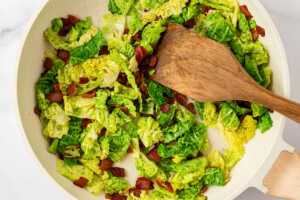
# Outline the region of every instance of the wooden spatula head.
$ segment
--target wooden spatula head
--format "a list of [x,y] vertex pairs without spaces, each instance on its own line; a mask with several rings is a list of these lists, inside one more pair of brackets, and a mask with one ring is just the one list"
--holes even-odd
[[181,93],[201,101],[243,100],[245,100],[245,98],[242,94],[241,90],[248,90],[245,87],[245,82],[253,83],[254,81],[249,77],[231,52],[229,48],[208,38],[199,36],[200,35],[181,26],[172,24],[168,26],[167,31],[159,47],[158,54],[159,61],[157,67],[157,73],[151,78],[154,80]]

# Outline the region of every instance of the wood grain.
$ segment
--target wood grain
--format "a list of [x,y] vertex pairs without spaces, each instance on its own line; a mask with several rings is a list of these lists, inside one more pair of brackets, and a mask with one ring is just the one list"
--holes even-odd
[[157,67],[157,71],[151,79],[159,82],[164,85],[199,101],[213,101],[236,100],[242,100],[254,102],[262,104],[271,109],[275,110],[292,119],[300,123],[300,105],[296,103],[274,94],[257,84],[247,73],[237,60],[228,47],[205,37],[200,37],[198,34],[178,25],[169,25],[158,51],[158,55],[159,59]]
[[297,153],[290,153],[285,151],[282,152],[270,171],[263,181],[264,185],[268,188],[268,194],[286,199],[293,200],[300,200],[300,155]]

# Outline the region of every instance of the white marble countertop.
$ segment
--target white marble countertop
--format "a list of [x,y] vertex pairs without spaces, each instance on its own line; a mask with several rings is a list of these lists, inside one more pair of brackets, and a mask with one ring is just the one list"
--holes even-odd
[[[5,200],[41,200],[64,200],[68,198],[52,183],[49,183],[48,178],[43,175],[33,161],[27,150],[17,129],[13,111],[13,101],[11,93],[14,91],[14,82],[16,55],[18,51],[21,39],[25,26],[32,14],[38,10],[45,0],[10,0],[3,3],[2,0],[0,6],[0,91],[2,92],[0,98],[0,126],[1,124],[0,138],[0,199]],[[292,99],[300,101],[300,92],[299,88],[300,82],[300,66],[298,62],[300,50],[300,0],[261,0],[271,15],[280,32],[287,51],[291,75],[291,85]],[[300,150],[300,133],[299,135],[300,126],[293,122],[288,121],[284,133],[284,137],[288,143]],[[254,189],[248,189],[236,199],[239,200],[275,200],[275,198],[269,197]]]

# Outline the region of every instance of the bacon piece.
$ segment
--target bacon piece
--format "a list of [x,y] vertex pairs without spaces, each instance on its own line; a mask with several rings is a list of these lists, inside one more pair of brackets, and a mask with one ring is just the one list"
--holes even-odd
[[160,156],[157,151],[157,148],[153,148],[153,149],[149,151],[148,156],[150,159],[156,162],[159,162],[161,158],[160,157]]
[[73,184],[81,188],[83,188],[87,185],[88,181],[89,180],[83,177],[81,177],[77,180],[76,180],[72,183],[75,183]]
[[106,127],[102,128],[100,132],[99,131],[98,136],[102,137],[103,136],[106,134],[106,128],[104,128]]
[[184,106],[186,106],[188,101],[188,98],[186,96],[179,93],[176,93],[175,96],[177,102]]
[[255,41],[259,38],[259,35],[256,28],[252,29],[251,28],[251,32],[252,36],[254,42]]
[[155,68],[158,62],[158,58],[157,55],[152,55],[150,59],[148,67],[149,66],[151,68]]
[[80,77],[79,84],[85,84],[89,82],[89,78],[85,77]]
[[58,83],[54,83],[52,86],[54,92],[61,92],[60,87]]
[[133,193],[134,196],[139,197],[140,197],[142,191],[139,189],[135,188],[131,188],[130,190],[129,188],[129,193]]
[[53,66],[53,62],[51,58],[47,57],[46,57],[43,63],[43,66],[46,71],[50,70]]
[[77,92],[77,87],[75,83],[72,83],[68,86],[67,91],[67,95],[70,96],[75,96]]
[[63,101],[63,96],[61,92],[52,92],[47,94],[47,99],[51,102],[55,102],[59,103]]
[[144,58],[145,58],[147,54],[147,50],[142,46],[138,46],[137,48],[136,46],[135,52],[135,56],[138,63],[141,63]]
[[109,54],[108,46],[104,46],[100,49],[99,54],[100,55],[105,55]]
[[159,186],[164,188],[170,192],[174,192],[172,185],[168,182],[165,182],[158,179],[157,181],[156,179],[156,182]]
[[196,114],[196,110],[194,104],[192,103],[188,103],[186,106],[186,107],[191,113]]
[[257,25],[256,28],[257,33],[261,36],[264,37],[265,35],[265,29],[262,27]]
[[60,49],[60,50],[57,51],[57,55],[59,58],[65,62],[65,64],[68,63],[70,55],[68,51]]
[[251,19],[253,17],[247,6],[248,5],[241,5],[240,7],[240,11],[245,15],[247,19]]
[[142,33],[138,32],[136,34],[132,36],[132,40],[136,41],[140,41],[141,39],[141,34]]
[[96,96],[96,90],[92,90],[82,95],[83,98],[92,98]]
[[63,22],[63,26],[59,32],[58,34],[61,36],[66,36],[74,25],[81,20],[77,17],[73,15],[68,15],[68,17],[66,18],[61,18],[61,19]]
[[194,27],[196,23],[194,19],[189,19],[191,20],[186,21],[184,24],[185,27],[190,29]]
[[170,108],[169,104],[165,103],[160,106],[160,110],[165,113],[168,112],[169,112]]
[[102,159],[99,165],[100,169],[106,171],[110,169],[113,165],[113,161],[109,159],[104,159],[103,161]]
[[149,190],[153,188],[153,182],[151,180],[144,177],[139,177],[136,181],[136,185],[135,185],[137,189],[145,190]]
[[83,128],[87,128],[88,124],[89,124],[93,121],[91,119],[85,118],[82,120],[82,126]]
[[119,177],[125,177],[125,169],[124,168],[116,167],[112,167],[111,166],[110,171],[114,176]]
[[124,73],[119,73],[117,80],[118,82],[124,85],[127,85],[128,84],[127,75]]
[[127,200],[127,196],[118,194],[114,194],[110,195],[111,194],[106,194],[105,197],[106,199],[115,200]]

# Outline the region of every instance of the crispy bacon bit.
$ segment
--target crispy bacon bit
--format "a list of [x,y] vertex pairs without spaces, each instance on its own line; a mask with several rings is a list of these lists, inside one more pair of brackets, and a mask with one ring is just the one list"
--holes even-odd
[[144,80],[144,75],[143,74],[140,70],[136,72],[135,75],[135,80],[137,85],[140,85]]
[[112,167],[111,166],[110,171],[114,176],[119,177],[125,177],[125,169],[124,168],[116,167]]
[[108,46],[104,46],[100,49],[99,54],[100,55],[105,55],[109,54]]
[[75,183],[73,184],[81,188],[83,188],[87,185],[88,181],[89,180],[83,177],[81,177],[77,180],[76,180],[72,183]]
[[262,27],[257,25],[256,28],[257,33],[263,37],[265,36],[265,29]]
[[131,188],[130,190],[129,188],[129,193],[133,193],[134,196],[139,197],[140,197],[141,193],[141,190],[136,188]]
[[248,8],[246,5],[241,5],[240,7],[240,11],[245,15],[247,19],[251,19],[253,17]]
[[88,124],[89,124],[93,121],[90,119],[84,118],[82,121],[82,126],[83,128],[87,128]]
[[133,153],[133,149],[130,145],[127,150],[127,153]]
[[106,134],[106,128],[104,126],[98,134],[98,136],[102,137],[103,136]]
[[158,58],[157,55],[152,55],[150,59],[148,67],[149,66],[151,68],[155,68],[158,62]]
[[50,70],[53,66],[53,62],[51,58],[46,57],[43,63],[43,66],[46,71]]
[[61,18],[61,19],[63,22],[63,26],[61,30],[59,31],[59,35],[62,36],[66,36],[74,25],[79,21],[81,20],[77,17],[72,15],[68,15],[68,17],[66,18]]
[[56,102],[58,103],[63,101],[63,96],[61,92],[52,92],[47,94],[47,99],[51,102]]
[[54,92],[60,92],[60,87],[58,83],[54,83],[52,86]]
[[132,40],[136,41],[140,41],[141,39],[141,34],[142,33],[138,32],[136,34],[132,36]]
[[82,95],[83,98],[92,98],[96,96],[96,90],[92,90]]
[[196,23],[194,19],[189,19],[191,20],[186,21],[184,24],[185,27],[190,29],[194,27]]
[[194,104],[192,103],[188,103],[186,106],[186,107],[191,113],[196,114],[196,110]]
[[77,89],[77,87],[75,83],[71,83],[68,87],[67,90],[67,94],[68,96],[72,96],[76,95]]
[[89,82],[89,78],[85,77],[80,77],[79,84],[85,84]]
[[60,50],[57,51],[57,55],[59,58],[65,62],[65,64],[68,63],[70,55],[68,51],[60,49]]
[[156,148],[152,148],[154,149],[150,150],[149,154],[148,152],[148,157],[152,160],[156,162],[159,162],[160,160],[161,159],[159,154],[158,153]]
[[167,101],[168,104],[174,104],[176,100],[176,99],[172,97],[173,98],[168,98]]
[[110,195],[111,194],[106,194],[105,197],[106,199],[115,200],[127,200],[127,196],[118,194],[114,194]]
[[135,185],[137,189],[145,190],[149,190],[153,188],[153,182],[151,180],[144,177],[139,177],[136,181],[136,185]]
[[127,79],[127,75],[124,73],[119,73],[117,80],[118,82],[124,85],[127,85],[128,81]]
[[258,39],[259,35],[256,28],[252,29],[251,30],[253,41],[256,41]]
[[128,27],[125,27],[123,34],[128,34],[129,32],[129,31]]
[[179,93],[176,93],[175,96],[177,102],[184,106],[186,106],[188,101],[188,98],[185,96]]
[[209,12],[212,8],[208,6],[204,6],[203,8],[203,12],[204,14],[208,14]]
[[148,95],[148,91],[147,87],[145,83],[140,84],[140,87],[139,88],[143,95],[146,96]]
[[174,191],[171,184],[169,182],[165,182],[158,179],[157,181],[156,179],[156,182],[159,186],[164,188],[170,192],[173,192]]
[[122,106],[121,105],[120,110],[126,114],[129,114],[129,110],[126,106]]
[[165,113],[168,112],[169,112],[170,108],[169,104],[165,103],[160,106],[160,110]]
[[100,169],[106,171],[110,169],[113,165],[113,161],[112,161],[109,159],[103,159],[105,160],[101,160],[100,165],[99,164]]
[[41,112],[41,111],[36,105],[34,108],[34,113],[39,116],[40,116]]
[[135,56],[138,63],[141,63],[144,58],[145,58],[147,54],[147,50],[143,47],[142,46],[138,46],[137,48],[136,46],[135,52]]
[[208,188],[209,187],[205,186],[201,189],[202,194],[203,193],[207,192]]

